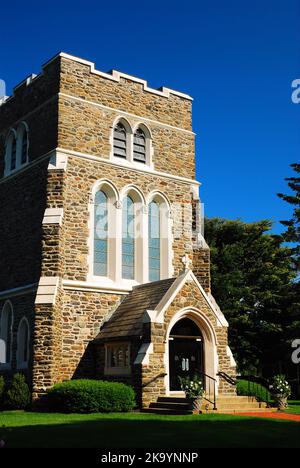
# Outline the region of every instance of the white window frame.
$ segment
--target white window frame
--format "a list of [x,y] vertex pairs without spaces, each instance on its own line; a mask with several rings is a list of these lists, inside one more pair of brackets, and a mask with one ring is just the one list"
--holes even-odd
[[[134,280],[130,280],[121,278],[122,283],[130,285],[141,284],[147,282],[147,264],[145,264],[145,240],[147,237],[146,222],[147,224],[146,202],[145,197],[138,187],[132,184],[123,188],[120,194],[121,207],[123,205],[123,201],[127,196],[131,197],[134,203],[135,221],[135,256],[134,263],[135,269]],[[120,266],[120,273],[122,276],[122,239],[121,237]],[[120,221],[122,225],[122,210],[120,210]],[[122,230],[121,235],[122,237]]]
[[[132,126],[128,120],[121,116],[118,116],[113,123],[111,130],[111,134],[110,141],[111,147],[110,160],[126,167],[141,169],[147,167],[154,170],[153,159],[153,154],[152,135],[150,129],[143,122],[139,122]],[[126,133],[126,159],[121,157],[114,156],[114,128],[119,122],[125,127]],[[145,162],[137,161],[133,160],[133,149],[134,135],[139,127],[144,133],[146,141],[146,158]]]
[[[146,199],[143,193],[138,187],[133,184],[127,185],[119,192],[114,185],[107,178],[96,182],[92,188],[91,193],[89,207],[89,220],[88,224],[89,234],[88,245],[89,249],[88,258],[88,267],[87,282],[89,287],[102,288],[106,291],[116,291],[114,290],[130,291],[133,286],[149,282],[149,254],[148,231],[148,208],[150,201],[155,200],[160,205],[160,209],[163,213],[160,220],[161,224],[160,229],[161,236],[160,279],[164,279],[172,277],[174,272],[173,265],[173,255],[172,246],[173,242],[172,221],[170,213],[170,204],[165,195],[160,192],[151,192]],[[94,205],[95,195],[99,190],[103,190],[108,197],[109,208],[108,213],[108,272],[107,276],[98,276],[93,274],[94,262]],[[122,202],[126,196],[131,196],[135,205],[135,227],[136,231],[135,250],[135,275],[134,279],[128,279],[122,278]]]
[[[5,160],[4,177],[8,176],[15,173],[21,168],[25,167],[29,162],[29,144],[30,140],[29,135],[29,128],[26,122],[23,121],[18,124],[17,129],[11,128],[9,131],[5,141]],[[22,146],[24,131],[26,131],[27,139],[27,153],[26,162],[22,163]],[[13,141],[14,137],[16,141],[16,167],[13,169],[11,169],[12,147]]]
[[[127,375],[131,374],[131,342],[112,342],[105,344],[105,360],[104,375]],[[110,358],[111,354],[115,349],[116,351],[120,348],[126,349],[128,352],[128,364],[123,366],[110,366]]]
[[[117,190],[111,182],[105,179],[96,182],[93,187],[89,207],[89,247],[88,262],[89,268],[87,281],[103,284],[105,286],[111,286],[117,281],[117,261],[118,241],[117,237],[118,227],[116,224],[117,220],[117,215],[116,213],[118,209],[119,199],[119,195]],[[107,241],[108,239],[107,254],[107,276],[102,276],[94,275],[94,230],[95,216],[94,212],[95,198],[97,191],[104,191],[107,196],[108,210],[108,234]]]
[[[5,348],[6,350],[8,336],[10,335],[10,360],[7,362],[0,362],[0,369],[10,369],[11,367],[12,362],[13,340],[13,333],[14,315],[13,306],[10,300],[7,300],[4,304],[1,311],[0,322],[0,336],[1,344],[4,348],[5,355],[6,353]],[[9,308],[9,312],[11,316],[11,323],[10,330],[7,330],[7,332],[6,336],[3,335],[4,321],[4,313],[6,313],[7,308]]]
[[[16,355],[17,361],[17,369],[26,369],[29,367],[30,355],[30,329],[28,320],[24,315],[20,321],[18,328],[17,337],[17,351]],[[21,349],[21,345],[24,346],[24,344],[20,342],[21,337],[20,336],[21,329],[22,323],[26,323],[27,329],[27,361],[21,361],[20,356]]]
[[[170,203],[166,196],[160,192],[156,191],[150,194],[147,198],[147,210],[148,214],[147,219],[147,227],[149,224],[149,206],[152,201],[154,201],[159,205],[160,215],[160,279],[166,279],[172,277],[174,273],[173,264],[172,266],[173,258],[173,249],[172,247],[173,241],[172,224],[170,208]],[[149,244],[148,227],[147,228],[147,244],[146,248],[147,254],[147,270],[148,276],[147,281],[150,281],[149,276]]]
[[[23,121],[18,125],[17,130],[17,163],[18,169],[28,164],[29,140],[29,128],[26,122],[24,121]],[[27,149],[26,160],[23,164],[22,162],[22,147],[24,134],[26,131],[27,141]]]

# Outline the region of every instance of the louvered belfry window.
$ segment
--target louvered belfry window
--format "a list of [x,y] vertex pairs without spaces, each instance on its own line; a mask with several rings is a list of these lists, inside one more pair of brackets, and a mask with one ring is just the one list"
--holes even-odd
[[138,161],[144,163],[146,163],[146,138],[144,132],[139,128],[138,128],[134,135],[133,153],[133,157],[134,161]]
[[124,126],[120,123],[119,123],[115,126],[114,130],[113,143],[113,153],[115,157],[117,157],[126,158],[127,154],[126,147],[126,130]]

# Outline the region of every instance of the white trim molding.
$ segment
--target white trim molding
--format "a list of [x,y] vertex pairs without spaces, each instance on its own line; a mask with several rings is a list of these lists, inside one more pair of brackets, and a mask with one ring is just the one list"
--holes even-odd
[[123,295],[128,294],[137,283],[128,281],[129,282],[117,283],[105,278],[97,281],[86,281],[68,280],[64,279],[62,282],[63,289],[65,290],[82,291],[93,292],[102,293],[100,292],[107,293],[118,294]]
[[164,315],[166,311],[175,298],[186,282],[194,282],[199,289],[203,297],[212,311],[216,318],[217,326],[222,327],[228,327],[228,323],[220,309],[214,302],[213,304],[211,297],[206,293],[194,274],[191,269],[187,269],[184,273],[177,277],[173,284],[159,303],[156,308],[156,314],[155,318],[152,313],[151,315],[152,321],[156,323],[164,323]]
[[144,366],[149,365],[150,359],[150,355],[153,354],[153,343],[143,343],[139,349],[137,356],[134,362],[134,365],[142,365]]
[[[12,361],[13,341],[14,312],[12,303],[9,299],[4,303],[0,313],[0,370],[10,370]],[[7,349],[9,349],[9,360],[7,357]],[[8,348],[7,342],[9,342],[9,346]]]
[[42,223],[43,225],[50,224],[57,224],[60,226],[62,225],[63,217],[63,208],[47,208],[44,213],[44,217]]
[[58,289],[59,281],[59,277],[41,277],[39,283],[37,291],[36,299],[35,300],[35,304],[49,304],[54,305]]
[[[17,362],[17,369],[27,369],[29,364],[30,356],[30,328],[28,320],[25,316],[23,316],[19,323],[18,327],[17,336],[17,350],[16,354]],[[23,343],[22,339],[26,338],[21,336],[21,327],[24,322],[26,325],[27,338]],[[21,360],[22,354],[26,354],[26,360]],[[25,349],[25,345],[26,347],[26,353],[22,353]]]
[[[30,75],[13,88],[13,93],[22,86],[29,86],[43,75],[46,67],[59,57],[73,61],[90,67],[90,73],[115,82],[119,83],[123,78],[141,84],[144,91],[166,98],[169,98],[172,94],[186,100],[193,101],[193,99],[190,95],[165,87],[161,87],[158,89],[150,88],[146,80],[115,70],[113,70],[109,73],[101,72],[95,68],[95,63],[69,54],[62,52],[60,52],[53,57],[44,64],[42,66],[42,71],[38,75],[34,74]],[[5,97],[0,100],[0,105],[4,105],[8,101],[15,95]]]
[[94,162],[103,163],[112,166],[119,167],[123,169],[125,168],[134,172],[143,172],[152,175],[169,179],[181,182],[189,185],[202,186],[201,182],[196,180],[175,175],[168,173],[155,170],[148,166],[144,164],[139,163],[135,164],[129,164],[124,158],[124,160],[120,158],[120,161],[116,161],[117,157],[113,160],[96,155],[92,155],[88,153],[84,153],[71,150],[61,147],[57,147],[56,151],[70,155],[77,158],[89,160]]
[[48,61],[43,67],[44,68],[58,57],[64,58],[90,67],[90,73],[97,75],[103,78],[111,80],[119,83],[122,78],[138,83],[142,85],[145,92],[148,92],[162,97],[169,98],[172,94],[184,99],[191,101],[194,99],[189,95],[166,87],[162,87],[158,89],[150,88],[146,80],[115,70],[113,70],[109,73],[101,72],[95,68],[95,63],[72,55],[62,52],[61,52]]
[[26,285],[15,288],[5,290],[0,292],[0,300],[5,299],[10,297],[14,297],[23,295],[28,294],[36,290],[38,286],[38,283],[34,283]]
[[178,131],[195,136],[197,135],[194,131],[179,127],[173,126],[173,125],[143,116],[138,115],[133,113],[127,112],[118,108],[110,107],[100,103],[68,94],[63,92],[59,92],[57,96],[62,97],[100,108],[104,110],[115,112],[119,117],[117,118],[124,117],[130,117],[138,120],[142,122],[149,122],[158,126],[176,131]]
[[169,342],[170,333],[174,325],[183,318],[187,318],[193,321],[199,328],[202,334],[204,343],[204,372],[217,380],[216,392],[218,395],[218,382],[217,375],[219,362],[217,350],[218,342],[215,330],[211,322],[202,311],[194,307],[187,307],[178,311],[172,318],[169,324],[166,336],[164,360],[165,370],[166,368],[165,385],[167,395],[171,394],[170,389]]
[[66,170],[67,168],[68,156],[65,154],[57,151],[53,151],[50,157],[48,168],[48,171],[59,170],[67,171]]
[[230,359],[230,363],[231,367],[237,367],[237,364],[235,360],[232,352],[230,347],[227,345],[226,349],[226,353],[227,355]]

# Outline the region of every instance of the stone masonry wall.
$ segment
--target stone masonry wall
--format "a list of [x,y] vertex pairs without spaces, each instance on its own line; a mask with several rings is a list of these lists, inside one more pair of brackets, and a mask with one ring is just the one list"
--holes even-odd
[[47,202],[46,200],[47,180],[48,175],[47,170],[48,161],[44,161],[28,170],[23,172],[10,179],[0,181],[0,215],[1,219],[0,242],[0,260],[1,264],[0,273],[0,291],[38,282],[41,274],[42,238],[42,221]]
[[89,65],[76,62],[66,58],[61,58],[60,92],[77,97],[87,101],[91,101],[109,107],[150,119],[158,121],[162,123],[187,130],[191,130],[192,126],[191,113],[191,101],[183,97],[172,95],[169,97],[160,96],[143,90],[143,85],[126,78],[122,77],[120,82],[116,82],[91,72]]
[[[100,108],[90,103],[74,101],[71,97],[60,96],[59,101],[59,125],[58,146],[61,148],[109,159],[112,150],[111,143],[111,139],[114,121],[122,114],[116,110],[109,110]],[[145,120],[144,122],[152,132],[153,160],[154,168],[159,171],[192,179],[195,179],[194,145],[194,134],[167,127],[160,124]],[[137,116],[125,116],[132,127],[141,122],[140,115],[141,110],[136,108]],[[166,112],[170,112],[166,98],[160,98],[165,100]]]
[[[217,351],[219,360],[218,371],[222,371],[234,377],[234,368],[231,367],[229,358],[227,355],[227,347],[228,341],[227,328],[219,326],[217,326],[217,322],[215,317],[195,283],[186,283],[183,287],[169,307],[166,312],[163,324],[157,323],[151,324],[151,337],[153,344],[153,352],[150,356],[150,363],[142,367],[142,381],[144,386],[142,403],[144,407],[148,407],[151,402],[156,401],[159,396],[164,396],[166,392],[164,377],[166,370],[164,364],[164,358],[167,344],[167,331],[171,320],[177,312],[186,307],[195,307],[199,309],[211,323],[216,334],[217,340]],[[235,387],[220,380],[219,389],[219,394],[235,394]]]
[[62,350],[61,363],[57,378],[59,381],[69,379],[73,377],[93,377],[96,373],[95,355],[91,343],[99,332],[104,319],[116,308],[123,296],[115,294],[96,293],[92,292],[65,290],[63,295],[62,318]]
[[194,248],[193,253],[193,272],[202,286],[206,292],[211,292],[211,284],[210,261],[210,252],[209,248]]

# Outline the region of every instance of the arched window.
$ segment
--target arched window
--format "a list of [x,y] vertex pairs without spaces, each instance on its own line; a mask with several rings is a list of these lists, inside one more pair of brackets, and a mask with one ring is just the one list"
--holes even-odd
[[29,341],[30,334],[28,322],[24,317],[19,324],[17,340],[17,364],[18,368],[23,368],[28,366],[29,358]]
[[122,278],[127,279],[135,279],[135,211],[133,199],[129,196],[126,196],[123,202],[122,223]]
[[96,276],[107,276],[108,270],[108,198],[105,192],[101,190],[97,192],[95,196],[94,211],[94,251],[93,274]]
[[26,163],[28,158],[28,133],[26,128],[23,124],[23,130],[21,134],[21,141],[20,145],[21,157],[21,163],[22,165]]
[[139,162],[146,163],[146,139],[145,134],[141,128],[138,128],[134,134],[133,149],[133,160]]
[[11,303],[8,300],[4,305],[2,311],[0,319],[0,364],[10,364],[11,360],[12,337],[13,319],[13,311]]
[[10,170],[12,171],[16,169],[17,155],[17,142],[15,136],[12,141],[11,151],[10,166]]
[[148,237],[149,248],[148,246],[149,268],[149,281],[156,281],[160,279],[161,275],[160,261],[161,257],[161,247],[160,216],[160,206],[156,201],[152,201],[149,205],[149,219],[148,226],[149,230]]
[[125,127],[122,123],[118,122],[114,128],[113,137],[113,155],[116,157],[126,158],[127,156],[127,142],[126,131]]

